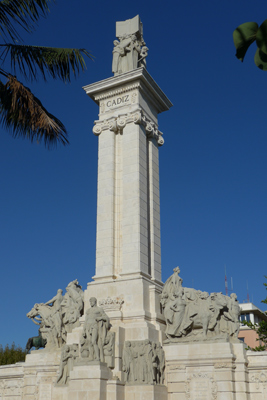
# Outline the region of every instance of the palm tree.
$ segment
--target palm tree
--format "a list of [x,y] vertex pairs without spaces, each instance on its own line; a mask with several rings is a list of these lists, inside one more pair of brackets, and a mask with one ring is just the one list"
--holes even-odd
[[[61,80],[69,83],[72,73],[75,78],[80,71],[84,71],[86,66],[83,56],[92,57],[88,51],[84,49],[44,47],[38,46],[31,46],[23,44],[16,27],[22,28],[28,32],[32,32],[35,24],[39,18],[47,16],[49,10],[48,5],[52,0],[0,0],[0,34],[3,39],[3,44],[0,44],[0,123],[11,132],[14,137],[20,136],[35,141],[43,141],[47,148],[58,143],[67,144],[68,142],[66,129],[61,121],[47,111],[38,98],[22,83],[15,76],[18,71],[27,81],[36,81],[40,75],[45,82],[48,77]],[[10,63],[9,72],[5,67],[6,63]]]

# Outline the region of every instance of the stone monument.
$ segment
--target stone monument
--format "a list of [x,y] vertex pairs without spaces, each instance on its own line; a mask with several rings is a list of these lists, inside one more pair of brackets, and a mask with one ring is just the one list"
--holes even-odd
[[65,295],[60,288],[54,297],[44,303],[37,303],[27,315],[39,328],[39,335],[29,339],[27,346],[28,354],[24,363],[0,367],[0,399],[23,400],[256,400],[266,399],[267,371],[267,355],[247,351],[237,338],[239,327],[239,307],[235,293],[229,297],[219,293],[211,293],[184,287],[179,267],[174,268],[174,272],[163,285],[161,278],[160,213],[159,190],[159,149],[164,143],[162,133],[158,128],[158,114],[169,109],[172,104],[146,70],[147,47],[143,37],[143,27],[138,15],[132,19],[116,23],[116,38],[112,54],[112,77],[84,87],[85,92],[99,107],[99,118],[94,122],[93,132],[98,138],[97,234],[96,241],[96,262],[95,275],[84,292],[76,279],[68,284]]
[[[147,50],[143,37],[143,28],[138,15],[131,20],[116,23],[116,35],[119,41],[113,49],[113,63],[122,67],[113,68],[114,77],[86,86],[83,90],[99,105],[99,119],[94,123],[93,132],[98,138],[97,234],[96,245],[96,270],[93,282],[89,283],[85,295],[85,308],[89,303],[89,298],[94,295],[101,303],[104,309],[108,309],[112,330],[116,332],[115,369],[119,374],[122,357],[122,341],[141,340],[148,339],[155,342],[161,341],[165,323],[160,310],[160,296],[163,285],[161,279],[160,214],[159,189],[159,163],[158,152],[164,141],[161,132],[158,128],[158,114],[169,109],[172,104],[146,70],[144,61]],[[117,48],[124,49],[124,52],[118,53]]]

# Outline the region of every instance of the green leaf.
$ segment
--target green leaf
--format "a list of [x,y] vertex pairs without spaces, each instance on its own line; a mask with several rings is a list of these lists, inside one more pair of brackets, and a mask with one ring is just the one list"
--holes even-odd
[[92,55],[86,49],[62,48],[57,48],[37,46],[32,46],[10,44],[0,45],[0,55],[4,62],[9,55],[10,57],[12,71],[16,74],[17,70],[24,75],[25,78],[29,80],[38,80],[38,74],[39,72],[45,81],[48,75],[54,79],[60,79],[65,82],[70,82],[71,74],[75,77],[79,74],[80,71],[84,71],[86,67],[85,61],[83,55],[93,59]]
[[39,141],[43,140],[45,144],[48,148],[57,144],[60,143],[64,145],[68,144],[67,134],[64,126],[61,121],[47,111],[38,98],[33,95],[29,88],[26,87],[13,76],[9,74],[7,83],[4,85],[0,80],[0,122],[3,126],[11,131],[13,136],[15,137],[19,136],[30,139],[32,141]]
[[267,20],[265,20],[261,25],[258,30],[256,36],[256,42],[259,49],[266,54],[267,54]]
[[257,67],[261,69],[262,70],[267,71],[267,55],[258,48],[256,52],[254,57],[254,61]]
[[237,27],[233,33],[233,38],[234,44],[236,48],[236,56],[239,60],[243,61],[244,58],[248,48],[255,41],[258,28],[258,24],[254,22],[247,22]]
[[0,35],[5,37],[9,37],[13,40],[21,40],[20,36],[17,31],[16,25],[20,25],[22,28],[28,32],[33,32],[34,27],[33,23],[36,23],[39,18],[47,15],[49,11],[48,4],[52,1],[56,1],[54,0],[2,0],[0,2]]

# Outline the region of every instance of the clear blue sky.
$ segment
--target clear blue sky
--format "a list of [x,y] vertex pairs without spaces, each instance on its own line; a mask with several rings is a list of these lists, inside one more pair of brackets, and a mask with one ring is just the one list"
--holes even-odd
[[224,265],[226,265],[228,281],[233,277],[234,289],[241,303],[247,296],[247,281],[251,298],[258,307],[267,293],[263,286],[267,257],[267,217],[266,152],[267,148],[266,97],[267,73],[257,69],[253,61],[256,46],[250,49],[243,64],[236,59],[231,33],[239,24],[249,21],[262,22],[267,16],[266,1],[259,0],[254,4],[247,0],[223,1],[168,1],[118,2],[104,0],[100,2],[58,0],[47,19],[42,19],[33,35],[23,34],[25,43],[61,47],[85,47],[96,57],[94,62],[87,60],[87,71],[69,85],[54,81],[29,85],[50,112],[58,116],[65,124],[69,133],[70,145],[49,151],[39,144],[13,138],[2,129],[0,137],[1,187],[0,225],[1,311],[0,344],[15,343],[24,346],[28,337],[37,335],[37,327],[25,316],[35,303],[48,301],[60,287],[64,289],[70,281],[77,278],[84,289],[94,274],[95,254],[97,161],[97,138],[92,134],[93,121],[98,119],[98,108],[82,89],[82,86],[110,77],[113,45],[116,21],[131,18],[139,14],[144,25],[144,38],[149,48],[147,63],[148,71],[173,103],[173,109],[159,116],[159,129],[164,132],[165,144],[160,150],[161,216],[162,252],[162,278],[164,282],[170,275],[173,268],[179,265],[185,286],[208,291],[224,291]]

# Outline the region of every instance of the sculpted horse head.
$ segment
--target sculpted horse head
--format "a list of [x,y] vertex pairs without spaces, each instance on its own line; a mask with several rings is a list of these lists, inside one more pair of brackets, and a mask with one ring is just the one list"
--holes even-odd
[[215,308],[217,309],[221,309],[227,306],[227,300],[226,296],[225,296],[220,292],[218,293],[211,293],[210,295],[211,301]]
[[44,303],[36,303],[32,309],[27,313],[27,317],[31,319],[35,324],[40,325],[50,326],[51,324],[50,316],[51,314],[51,307],[48,306],[43,304]]

